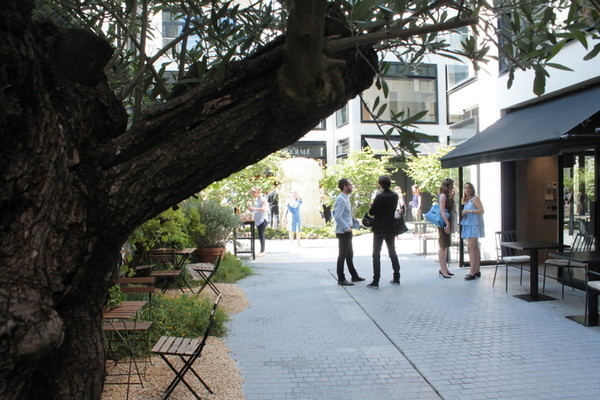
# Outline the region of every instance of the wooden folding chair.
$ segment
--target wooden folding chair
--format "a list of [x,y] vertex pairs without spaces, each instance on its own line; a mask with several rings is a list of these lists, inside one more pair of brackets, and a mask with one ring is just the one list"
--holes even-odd
[[204,281],[196,293],[196,294],[200,294],[207,285],[212,289],[215,294],[220,295],[220,292],[212,280],[218,269],[220,264],[223,257],[224,251],[222,251],[217,255],[215,257],[213,263],[208,263],[196,264],[197,266],[193,267],[193,270],[197,272],[201,276]]
[[[216,310],[221,298],[219,293],[214,304],[209,318],[208,325],[201,340],[187,338],[162,336],[152,349],[152,353],[158,354],[176,375],[167,387],[163,395],[162,399],[167,399],[181,381],[197,399],[201,399],[192,387],[185,379],[186,372],[191,371],[198,380],[208,391],[211,394],[215,394],[193,368],[194,362],[200,357],[212,327],[215,317]],[[168,356],[175,356],[180,358],[184,365],[178,369],[169,361]]]
[[120,289],[122,293],[148,293],[148,302],[151,303],[152,298],[152,294],[156,292],[155,283],[155,277],[123,277],[118,279],[116,283],[120,285]]

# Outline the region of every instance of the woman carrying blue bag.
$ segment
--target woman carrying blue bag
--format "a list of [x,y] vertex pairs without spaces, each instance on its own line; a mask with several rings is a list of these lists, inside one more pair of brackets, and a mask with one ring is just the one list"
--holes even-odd
[[438,227],[438,232],[439,246],[438,255],[440,268],[439,275],[444,278],[450,278],[454,274],[449,271],[447,265],[447,260],[448,250],[451,244],[452,222],[452,214],[454,210],[454,181],[450,178],[446,178],[442,183],[439,190],[439,196],[438,200],[442,218],[443,218],[445,225],[444,227]]

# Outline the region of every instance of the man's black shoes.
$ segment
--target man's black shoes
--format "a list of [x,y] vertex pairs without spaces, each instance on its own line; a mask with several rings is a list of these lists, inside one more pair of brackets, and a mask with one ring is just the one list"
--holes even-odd
[[352,286],[355,284],[346,280],[343,281],[338,281],[338,285],[343,286]]
[[398,280],[392,280],[389,282],[393,285],[399,286],[400,285],[400,281]]
[[352,277],[351,280],[353,282],[358,282],[365,281],[365,278],[358,276],[354,277]]
[[377,289],[379,286],[378,282],[374,282],[374,281],[370,283],[366,286],[369,288]]

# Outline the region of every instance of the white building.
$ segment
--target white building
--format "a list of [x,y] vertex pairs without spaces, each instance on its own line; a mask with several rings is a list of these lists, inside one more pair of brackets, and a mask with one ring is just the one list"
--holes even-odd
[[[597,149],[596,128],[600,126],[600,56],[585,62],[582,57],[596,44],[590,36],[587,51],[578,41],[568,42],[552,62],[572,68],[572,72],[552,69],[546,83],[546,93],[538,98],[533,92],[533,71],[517,71],[511,88],[507,89],[507,74],[499,63],[492,60],[476,74],[470,64],[449,63],[447,59],[431,57],[420,75],[408,76],[387,76],[390,87],[390,106],[395,102],[395,108],[412,107],[415,112],[425,108],[431,111],[418,126],[418,130],[438,137],[440,144],[460,147],[445,158],[444,167],[462,167],[463,182],[469,181],[474,184],[485,206],[486,238],[482,240],[482,259],[495,260],[496,256],[494,232],[501,230],[516,230],[519,238],[570,242],[577,230],[597,232],[595,192],[599,190],[595,172],[590,181],[589,171],[595,171]],[[320,159],[324,163],[333,163],[348,152],[369,145],[375,149],[383,149],[383,139],[375,124],[367,120],[357,97],[288,150],[293,154]],[[517,130],[512,124],[503,130],[503,124],[516,116],[533,123],[534,119],[520,111],[537,115],[535,107],[540,107],[542,126],[538,129],[521,125]],[[569,189],[574,197],[583,196],[586,200],[575,205],[571,215],[576,221],[569,221],[569,212],[563,201]],[[418,149],[427,155],[436,145],[426,144]],[[564,141],[559,137],[570,132],[580,135]],[[496,122],[501,123],[487,135],[486,130]],[[463,141],[475,136],[473,140],[462,146]],[[366,90],[365,99],[369,98],[371,90]],[[585,172],[587,178],[577,178]],[[471,150],[473,141],[478,146]],[[554,103],[562,98],[563,103]],[[509,119],[500,119],[511,114]]]

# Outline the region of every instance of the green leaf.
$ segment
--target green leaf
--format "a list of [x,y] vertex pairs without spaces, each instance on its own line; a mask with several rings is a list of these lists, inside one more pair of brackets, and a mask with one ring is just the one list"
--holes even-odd
[[545,93],[546,75],[546,71],[541,67],[537,68],[533,68],[535,69],[535,75],[533,87],[533,91],[536,95],[540,96]]
[[551,48],[548,59],[549,60],[553,58],[557,55],[564,46],[567,41],[563,39],[554,46]]
[[543,64],[547,67],[549,67],[566,71],[572,71],[574,70],[570,68],[561,64],[551,63],[545,63],[547,64]]
[[385,98],[388,98],[389,92],[389,87],[386,81],[384,80],[382,80],[382,87],[384,94]]
[[582,32],[578,30],[572,30],[571,32],[574,37],[583,45],[586,50],[588,47],[587,39],[585,33]]
[[429,112],[429,110],[426,110],[419,112],[409,117],[402,121],[402,124],[405,125],[410,125],[420,120]]
[[379,109],[378,111],[377,109],[376,116],[378,118],[380,118],[383,113],[384,113],[387,108],[388,104],[387,103],[383,103]]
[[379,0],[359,0],[355,2],[352,8],[352,16],[354,20],[362,21],[366,21],[370,19],[371,9],[379,6],[386,2]]
[[371,108],[375,109],[377,108],[380,102],[380,98],[381,97],[377,96],[374,101],[373,107]]
[[507,84],[507,88],[509,89],[511,88],[513,83],[514,83],[514,79],[515,75],[514,74],[514,68],[510,68],[508,76]]
[[597,56],[600,52],[600,43],[599,43],[594,46],[594,47],[589,53],[585,55],[583,59],[585,60],[589,60]]

